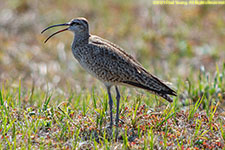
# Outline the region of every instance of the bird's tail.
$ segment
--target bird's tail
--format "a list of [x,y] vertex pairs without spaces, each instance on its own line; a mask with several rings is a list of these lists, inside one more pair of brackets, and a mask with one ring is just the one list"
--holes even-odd
[[[125,83],[132,86],[141,88],[146,90],[150,92],[163,98],[169,102],[173,102],[173,99],[168,95],[177,96],[176,92],[171,89],[165,85],[163,86],[166,87],[166,91],[155,90],[152,88],[149,87],[151,86],[148,86],[138,83],[127,81],[123,82]],[[159,83],[162,84],[164,83]]]
[[[171,102],[169,103],[173,102],[173,99],[169,96],[166,94],[161,93],[157,93],[155,94],[163,98],[169,102]],[[176,96],[175,94],[174,96]]]

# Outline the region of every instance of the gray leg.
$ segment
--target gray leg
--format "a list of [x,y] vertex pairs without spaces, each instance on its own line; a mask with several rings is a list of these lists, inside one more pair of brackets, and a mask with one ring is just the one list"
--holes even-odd
[[120,98],[120,94],[117,86],[115,86],[116,93],[117,95],[116,96],[117,104],[116,117],[116,138],[115,136],[116,140],[117,142],[118,134],[118,129],[119,115],[119,106]]
[[116,126],[118,126],[119,118],[119,106],[120,98],[120,94],[117,86],[115,86],[117,96],[116,94],[117,105],[116,116]]
[[112,87],[107,87],[107,89],[109,100],[110,114],[110,128],[112,128],[113,124],[113,118],[112,114],[113,102],[111,95],[110,88]]

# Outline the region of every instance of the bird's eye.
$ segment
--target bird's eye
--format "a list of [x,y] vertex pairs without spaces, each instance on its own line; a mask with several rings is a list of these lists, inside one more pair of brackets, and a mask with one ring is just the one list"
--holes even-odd
[[76,22],[72,22],[71,25],[80,25],[80,24]]

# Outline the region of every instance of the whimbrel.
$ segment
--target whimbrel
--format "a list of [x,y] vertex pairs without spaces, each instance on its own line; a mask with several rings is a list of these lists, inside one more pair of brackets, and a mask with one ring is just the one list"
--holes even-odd
[[61,32],[68,30],[74,32],[74,37],[72,45],[72,52],[74,56],[85,70],[98,79],[103,82],[107,90],[109,100],[110,112],[110,129],[113,125],[113,117],[112,112],[113,106],[113,102],[110,90],[112,86],[115,86],[116,94],[117,105],[116,116],[116,125],[118,128],[119,114],[119,110],[120,94],[117,86],[120,85],[131,86],[140,88],[148,91],[165,99],[170,102],[174,101],[168,95],[176,96],[176,92],[170,88],[161,81],[155,76],[151,74],[143,68],[141,64],[130,55],[126,53],[123,49],[109,41],[95,35],[89,34],[89,26],[88,21],[84,18],[77,18],[67,23],[54,25],[48,27],[43,30],[42,33],[51,28],[61,26],[67,26],[67,28],[58,31],[49,36],[45,41],[46,42],[53,36]]

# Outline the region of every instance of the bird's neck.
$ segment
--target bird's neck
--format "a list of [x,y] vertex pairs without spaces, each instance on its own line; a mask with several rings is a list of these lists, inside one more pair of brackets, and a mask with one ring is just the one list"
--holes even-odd
[[79,47],[77,46],[82,46],[86,44],[88,44],[89,38],[90,36],[88,32],[86,33],[81,33],[83,34],[79,33],[75,33],[74,35],[74,39],[72,44],[72,48]]

